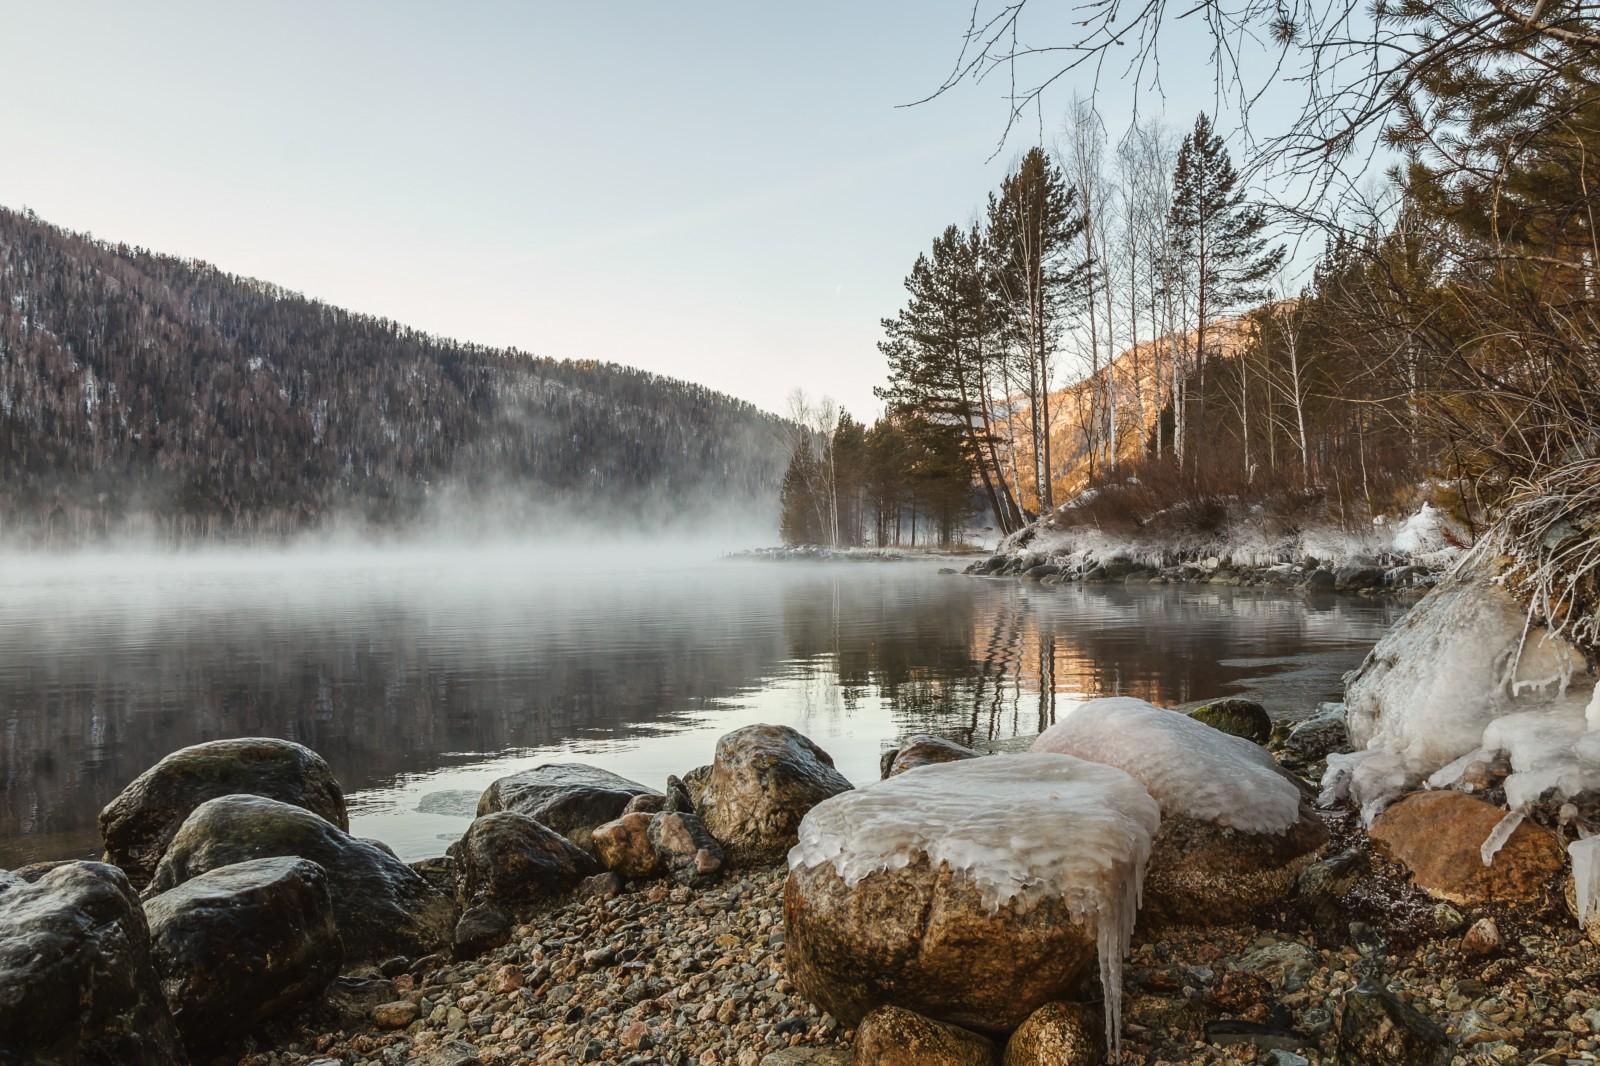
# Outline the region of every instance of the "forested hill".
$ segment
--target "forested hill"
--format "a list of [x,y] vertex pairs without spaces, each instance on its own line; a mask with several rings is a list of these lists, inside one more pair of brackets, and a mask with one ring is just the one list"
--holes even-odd
[[650,520],[703,505],[770,508],[787,456],[786,424],[752,405],[696,385],[613,364],[561,361],[444,340],[383,319],[356,314],[199,262],[102,242],[48,225],[31,214],[0,210],[0,538],[79,540],[130,530],[177,538],[289,534],[337,520],[391,527],[493,503],[498,514],[531,515],[548,502],[621,509]]

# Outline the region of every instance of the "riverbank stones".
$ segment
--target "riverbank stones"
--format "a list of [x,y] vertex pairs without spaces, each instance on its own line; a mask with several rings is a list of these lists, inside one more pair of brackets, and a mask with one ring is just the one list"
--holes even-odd
[[448,854],[456,861],[457,897],[464,906],[488,903],[515,915],[572,891],[584,878],[601,871],[600,864],[585,851],[551,828],[528,816],[508,811],[502,811],[477,817],[460,840],[450,846]]
[[662,795],[655,790],[600,768],[578,763],[555,763],[542,765],[497,779],[481,794],[477,810],[479,816],[505,811],[527,816],[562,835],[579,847],[589,847],[592,830],[621,816],[634,797]]
[[351,836],[320,817],[297,806],[262,797],[237,795],[210,800],[198,807],[178,829],[152,880],[150,895],[170,890],[203,873],[236,863],[276,856],[296,856],[314,861],[326,871],[336,919],[348,962],[378,960],[397,955],[422,956],[448,945],[455,918],[455,903],[381,845]]
[[184,1047],[159,988],[145,915],[127,877],[117,868],[101,863],[73,862],[53,868],[31,883],[10,879],[0,897],[0,1061],[20,1063],[79,1063],[92,1066],[182,1066],[187,1060]]
[[243,1030],[320,995],[339,972],[344,956],[324,868],[301,857],[272,857],[212,869],[145,902],[144,909],[150,928],[154,961],[171,1014],[190,1047],[216,1047],[240,1036]]
[[737,729],[719,739],[712,767],[698,801],[698,814],[735,864],[779,861],[796,842],[799,822],[816,803],[853,788],[849,781],[834,768],[831,756],[808,738],[786,726],[759,724]]
[[308,747],[285,740],[255,737],[213,741],[175,750],[136,778],[100,812],[99,823],[107,860],[123,869],[137,888],[148,884],[169,841],[190,813],[207,800],[234,794],[258,795],[302,807],[347,832],[349,826],[344,795],[328,764]]

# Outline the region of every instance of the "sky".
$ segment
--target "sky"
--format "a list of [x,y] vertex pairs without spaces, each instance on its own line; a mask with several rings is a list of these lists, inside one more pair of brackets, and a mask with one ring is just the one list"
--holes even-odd
[[[340,305],[451,337],[545,355],[613,361],[703,383],[781,413],[793,388],[830,395],[867,420],[881,409],[871,390],[884,379],[879,320],[897,310],[910,263],[948,223],[970,223],[985,195],[1039,132],[1026,130],[995,152],[1006,114],[1002,84],[965,85],[929,104],[901,107],[933,91],[950,72],[970,10],[969,0],[882,0],[796,4],[614,2],[201,4],[0,0],[9,44],[0,71],[0,203],[102,238],[197,258]],[[1140,107],[1185,127],[1213,98],[1201,30],[1179,26],[1167,48],[1166,97],[1145,91]],[[1100,106],[1114,131],[1132,114],[1133,91],[1108,79]],[[1049,138],[1086,77],[1064,81],[1039,114]]]

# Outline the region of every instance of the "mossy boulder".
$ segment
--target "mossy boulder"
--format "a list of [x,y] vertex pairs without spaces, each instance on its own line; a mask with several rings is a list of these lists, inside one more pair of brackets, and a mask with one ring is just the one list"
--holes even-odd
[[1211,701],[1189,711],[1189,716],[1231,735],[1265,745],[1272,736],[1273,723],[1266,709],[1259,702],[1237,697],[1229,697]]

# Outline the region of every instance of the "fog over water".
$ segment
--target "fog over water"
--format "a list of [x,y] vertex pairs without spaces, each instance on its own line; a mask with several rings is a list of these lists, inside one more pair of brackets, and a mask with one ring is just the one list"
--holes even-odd
[[406,859],[438,854],[464,828],[477,793],[494,777],[553,759],[590,761],[653,786],[709,760],[718,735],[757,720],[791,725],[816,739],[855,782],[875,780],[882,744],[902,733],[931,729],[976,739],[1033,733],[1086,697],[1126,692],[1169,705],[1235,691],[1255,695],[1279,716],[1302,716],[1340,692],[1339,680],[1399,613],[1391,606],[1343,597],[1314,603],[1297,596],[1211,587],[1051,587],[937,574],[938,560],[898,563],[746,562],[718,558],[741,541],[650,542],[593,535],[564,542],[305,547],[285,551],[0,555],[0,867],[97,851],[96,812],[131,779],[172,749],[205,740],[242,735],[286,736],[328,758],[350,796],[353,831],[387,841]]

